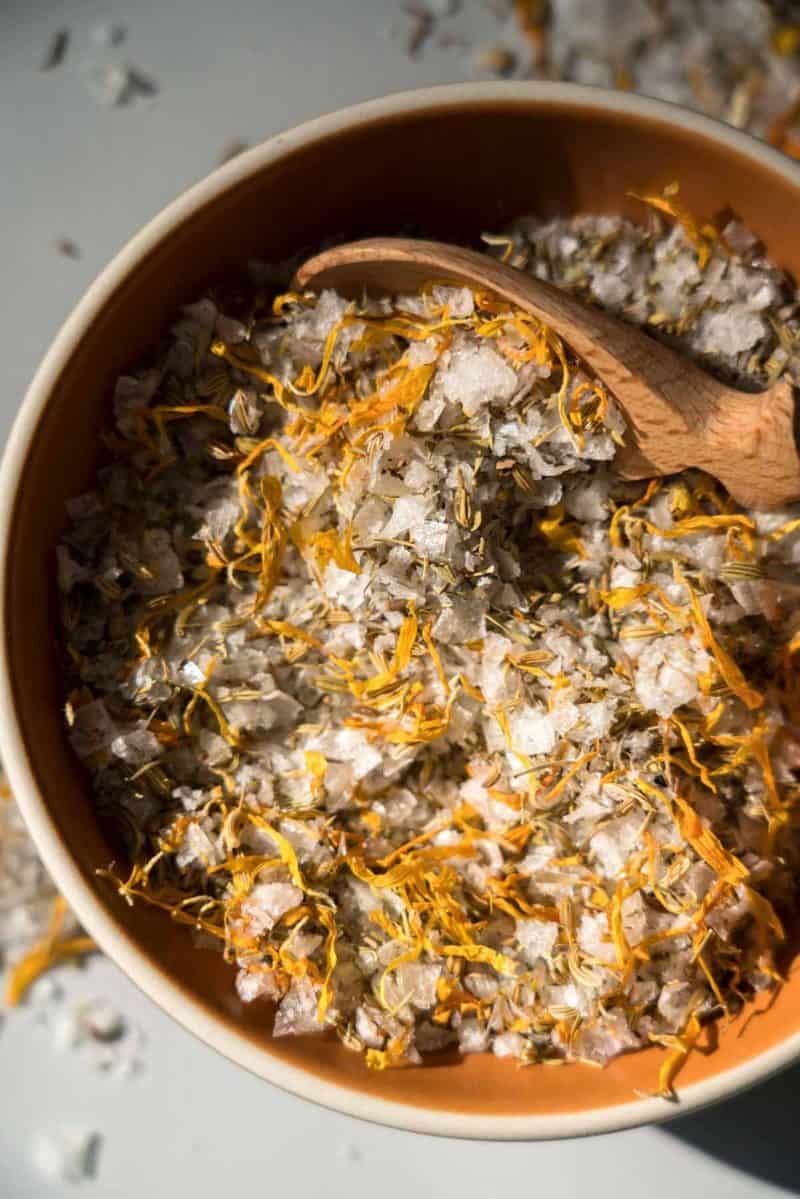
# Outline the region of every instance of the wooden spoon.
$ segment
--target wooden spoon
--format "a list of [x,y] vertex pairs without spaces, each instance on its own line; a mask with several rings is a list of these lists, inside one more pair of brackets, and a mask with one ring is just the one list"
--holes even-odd
[[294,278],[295,290],[332,288],[345,295],[411,293],[430,280],[457,282],[492,292],[539,319],[553,329],[614,396],[626,418],[629,430],[625,446],[616,453],[615,468],[624,478],[637,479],[675,473],[690,467],[700,467],[718,479],[738,503],[756,509],[781,507],[800,499],[800,458],[795,439],[795,399],[792,384],[782,380],[763,393],[744,392],[720,382],[690,360],[636,328],[578,300],[562,290],[475,251],[436,242],[398,238],[377,238],[336,246],[304,262]]

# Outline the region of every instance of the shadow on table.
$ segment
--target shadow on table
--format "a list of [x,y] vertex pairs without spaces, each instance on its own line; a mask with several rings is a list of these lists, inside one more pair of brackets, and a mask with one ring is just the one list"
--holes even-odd
[[795,1067],[737,1097],[696,1114],[675,1119],[661,1130],[739,1170],[800,1195],[800,1067]]

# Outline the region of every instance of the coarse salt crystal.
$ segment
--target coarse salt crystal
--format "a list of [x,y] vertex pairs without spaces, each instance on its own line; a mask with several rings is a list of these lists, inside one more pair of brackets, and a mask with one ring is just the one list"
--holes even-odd
[[510,723],[512,743],[514,750],[530,755],[547,754],[553,750],[557,738],[556,723],[552,714],[548,714],[545,710],[527,707],[521,709],[512,716]]
[[640,817],[627,816],[609,822],[590,839],[590,847],[596,862],[605,877],[613,879],[619,876],[631,851],[639,840],[642,821]]
[[39,1134],[34,1143],[33,1159],[38,1171],[51,1182],[62,1181],[70,1183],[78,1183],[95,1175],[97,1168],[98,1156],[102,1141],[102,1135],[96,1130],[73,1128],[63,1128],[57,1131]]
[[135,766],[139,766],[155,759],[163,752],[163,748],[157,737],[145,727],[140,727],[119,734],[111,742],[111,752],[117,757]]
[[644,708],[655,711],[659,716],[668,716],[678,708],[694,699],[699,693],[698,675],[705,673],[711,663],[704,651],[694,651],[683,637],[676,635],[656,639],[645,646],[638,658],[635,679],[635,687],[637,698]]
[[249,930],[252,934],[257,935],[270,930],[280,917],[302,903],[303,893],[297,886],[287,883],[256,883],[241,906],[241,912],[246,916]]
[[534,965],[539,959],[548,959],[557,940],[559,933],[558,923],[533,919],[526,919],[516,921],[516,938],[523,951],[525,959],[530,965]]
[[438,372],[437,381],[447,399],[460,405],[467,416],[474,416],[484,404],[506,402],[517,388],[517,377],[515,372],[495,350],[488,346],[462,346],[454,347],[451,352],[448,364]]
[[323,1025],[317,1021],[318,991],[307,978],[301,978],[294,982],[276,1011],[273,1029],[273,1036],[298,1035],[322,1031]]
[[103,701],[99,699],[74,709],[74,717],[70,733],[70,741],[78,756],[85,758],[101,749],[109,747],[117,733],[116,728]]

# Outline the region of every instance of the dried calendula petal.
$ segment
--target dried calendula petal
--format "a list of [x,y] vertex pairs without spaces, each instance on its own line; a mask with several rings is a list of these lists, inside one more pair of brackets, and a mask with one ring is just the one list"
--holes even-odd
[[639,200],[660,212],[671,217],[680,223],[688,239],[696,250],[698,262],[701,270],[707,266],[711,255],[711,246],[718,236],[716,229],[711,224],[698,225],[694,217],[680,205],[677,199],[678,185],[673,183],[660,195],[641,195],[634,192],[628,193],[634,198]]
[[[112,460],[89,493],[72,501],[57,563],[68,677],[67,732],[104,808],[123,828],[131,863],[114,883],[123,901],[150,904],[220,946],[243,1002],[274,1002],[276,1036],[332,1031],[377,1070],[415,1065],[445,1045],[533,1062],[603,1062],[656,1041],[665,1051],[660,1092],[667,1094],[703,1023],[779,979],[773,956],[792,908],[797,849],[797,601],[784,580],[798,556],[800,513],[743,513],[701,472],[634,485],[616,478],[612,463],[626,427],[614,400],[548,328],[490,295],[433,280],[413,295],[363,299],[262,290],[201,299],[179,314],[161,357],[116,385]],[[485,240],[490,251],[666,333],[733,374],[757,373],[780,350],[792,379],[800,334],[787,283],[734,224],[717,238],[668,196],[662,198],[672,222],[649,232],[605,216],[533,222]]]
[[28,949],[12,968],[6,986],[5,999],[8,1006],[16,1006],[36,979],[54,965],[81,957],[96,950],[96,945],[90,937],[76,933],[71,935],[64,932],[64,926],[71,918],[65,900],[59,894],[53,901],[49,926],[41,940]]
[[651,1036],[651,1039],[663,1045],[668,1052],[659,1074],[659,1083],[658,1094],[664,1098],[671,1099],[675,1098],[674,1084],[677,1073],[700,1035],[701,1025],[697,1014],[693,1012],[681,1033],[671,1036]]

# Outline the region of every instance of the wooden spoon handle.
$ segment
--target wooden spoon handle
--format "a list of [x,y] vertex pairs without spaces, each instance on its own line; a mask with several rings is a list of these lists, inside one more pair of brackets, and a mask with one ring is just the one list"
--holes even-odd
[[703,468],[722,481],[736,501],[752,507],[775,507],[800,499],[800,462],[794,438],[794,395],[789,383],[780,383],[766,393],[746,394],[725,385],[692,362],[636,328],[524,272],[498,262],[479,252],[442,243],[402,238],[377,238],[331,248],[304,263],[294,279],[297,289],[331,287],[356,297],[365,291],[386,294],[413,291],[431,280],[453,281],[493,292],[548,324],[607,387],[625,414],[630,433],[614,464],[621,474],[632,479],[669,474],[694,466]]

